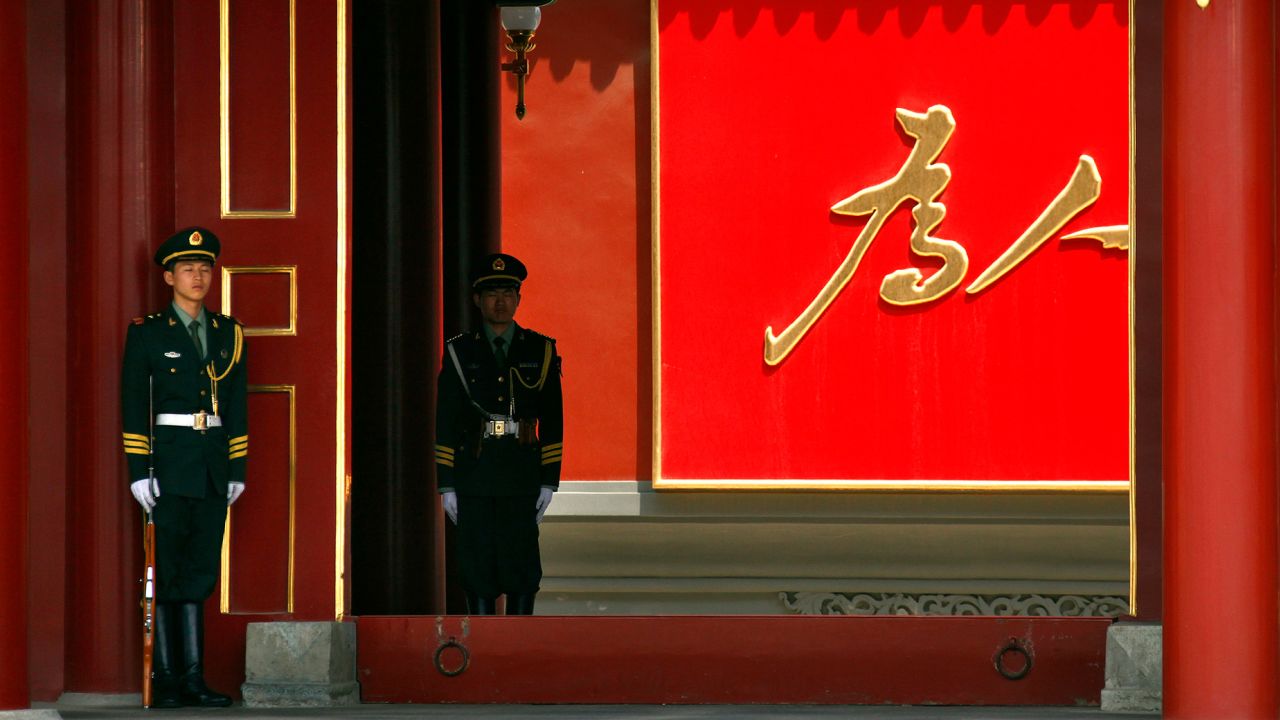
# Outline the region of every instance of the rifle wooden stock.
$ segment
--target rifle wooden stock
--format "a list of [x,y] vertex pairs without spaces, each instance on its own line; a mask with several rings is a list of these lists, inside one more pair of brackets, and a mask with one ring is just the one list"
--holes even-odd
[[[152,706],[152,685],[154,645],[156,630],[156,595],[157,591],[155,546],[156,534],[152,509],[146,509],[145,514],[144,535],[143,539],[144,559],[143,597],[141,603],[143,618],[143,659],[142,706],[148,709]],[[149,377],[148,382],[148,467],[148,480],[152,490],[156,493],[154,465],[154,446],[155,442],[154,421],[153,379]]]
[[155,525],[150,512],[147,512],[144,531],[145,574],[143,580],[142,612],[143,616],[143,660],[142,703],[144,708],[150,708],[152,704],[152,673],[156,615],[155,596],[156,590]]

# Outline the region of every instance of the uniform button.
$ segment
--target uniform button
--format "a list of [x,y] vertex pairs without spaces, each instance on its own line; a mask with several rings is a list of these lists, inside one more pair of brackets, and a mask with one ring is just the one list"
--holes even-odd
[[171,374],[176,373],[176,368],[170,368],[170,370]]
[[201,389],[200,394],[202,397],[207,395],[207,391]]
[[505,378],[501,376],[498,377],[498,382],[502,383],[505,382]]
[[504,397],[502,396],[498,396],[497,400],[501,403],[504,399]]

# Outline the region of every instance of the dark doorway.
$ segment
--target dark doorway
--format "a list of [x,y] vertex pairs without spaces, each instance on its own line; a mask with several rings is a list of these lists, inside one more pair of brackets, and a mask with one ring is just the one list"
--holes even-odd
[[440,354],[440,271],[438,3],[415,0],[371,0],[353,5],[353,136],[352,401],[351,562],[352,612],[356,614],[426,614],[443,612],[442,551],[431,454],[435,368]]
[[464,601],[448,580],[455,575],[446,562],[451,535],[436,501],[433,453],[434,390],[444,338],[470,327],[474,310],[465,278],[474,258],[498,250],[500,233],[500,138],[498,130],[498,26],[496,5],[472,0],[371,0],[353,6],[353,218],[352,381],[353,445],[351,497],[351,554],[352,612],[358,615],[463,612]]

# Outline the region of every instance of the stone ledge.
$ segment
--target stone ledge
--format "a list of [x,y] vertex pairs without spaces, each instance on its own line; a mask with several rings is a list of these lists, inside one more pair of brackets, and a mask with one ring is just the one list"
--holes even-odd
[[142,697],[140,693],[85,693],[67,692],[61,694],[55,704],[59,707],[77,708],[86,707],[130,707],[141,708],[142,702]]
[[241,688],[244,705],[248,707],[323,707],[355,705],[360,703],[359,688],[357,682],[333,683],[294,683],[284,684],[252,683],[246,682]]
[[1162,703],[1162,692],[1127,689],[1120,690],[1104,688],[1101,694],[1101,708],[1103,713],[1144,713],[1159,714]]

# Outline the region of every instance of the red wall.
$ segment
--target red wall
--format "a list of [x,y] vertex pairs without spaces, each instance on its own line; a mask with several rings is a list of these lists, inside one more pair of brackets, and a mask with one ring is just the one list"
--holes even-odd
[[[51,296],[65,297],[68,277],[66,238],[67,174],[65,161],[29,164],[29,233],[34,242],[29,242],[28,356],[31,368],[29,394],[29,432],[40,439],[41,452],[29,453],[29,492],[28,517],[32,519],[30,533],[29,593],[31,606],[42,609],[29,617],[29,665],[32,701],[54,701],[62,690],[65,632],[66,484],[67,472],[66,393],[67,303],[49,301]],[[30,157],[66,159],[66,12],[63,2],[28,0],[27,21],[29,103],[28,149]]]
[[520,257],[530,268],[518,321],[556,338],[563,361],[566,422],[564,476],[566,480],[648,479],[650,471],[650,205],[649,0],[595,0],[589,3],[558,3],[545,8],[526,92],[528,113],[522,122],[514,118],[515,84],[508,80],[502,96],[502,243],[504,250]]
[[9,382],[0,387],[0,406],[5,412],[0,418],[0,490],[6,502],[0,508],[0,598],[0,657],[4,663],[0,678],[0,710],[28,707],[27,629],[28,601],[26,590],[27,554],[26,478],[28,469],[26,447],[27,360],[23,340],[26,335],[26,279],[21,270],[27,266],[26,230],[27,194],[26,64],[25,9],[19,2],[0,5],[0,63],[10,71],[0,82],[0,168],[5,168],[0,174],[0,265],[12,272],[0,289],[0,300],[13,316],[9,328],[18,350],[0,355],[0,371]]

